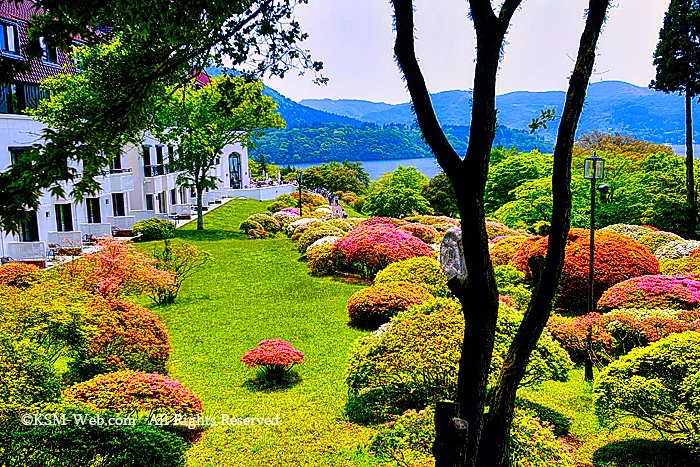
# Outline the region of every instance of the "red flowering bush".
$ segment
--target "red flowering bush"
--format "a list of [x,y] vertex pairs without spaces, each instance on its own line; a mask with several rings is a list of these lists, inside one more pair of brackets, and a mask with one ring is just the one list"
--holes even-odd
[[106,300],[96,297],[92,302],[90,314],[87,319],[97,330],[88,337],[86,347],[77,351],[70,365],[73,379],[85,380],[97,375],[125,369],[161,373],[165,373],[165,365],[172,349],[166,328],[155,314],[132,302],[116,298]]
[[421,304],[434,298],[423,286],[406,282],[392,282],[390,283],[381,283],[361,290],[350,296],[347,307],[351,325],[364,329],[374,329],[389,321],[391,317],[413,305]]
[[409,223],[399,227],[399,230],[403,231],[416,237],[428,244],[439,243],[441,239],[441,235],[435,227],[421,224]]
[[289,372],[294,365],[304,363],[304,355],[302,351],[297,350],[288,342],[282,339],[267,339],[262,341],[254,348],[247,352],[240,359],[247,367],[258,368],[257,378],[259,382],[270,384],[280,384],[284,382]]
[[592,337],[592,350],[600,363],[607,363],[637,347],[642,347],[672,334],[691,330],[700,331],[700,325],[696,315],[676,310],[648,309],[622,309],[607,313],[593,313],[582,316],[568,318],[555,315],[551,317],[547,325],[548,331],[568,352],[574,362],[582,363],[587,359],[588,353],[586,347],[589,329]]
[[75,261],[71,262],[60,268],[59,273],[64,279],[79,282],[84,289],[106,297],[111,296],[146,293],[156,289],[164,289],[173,284],[173,274],[168,272],[157,269],[154,265],[155,260],[140,253],[129,243],[110,238],[100,240],[97,244],[98,250]]
[[531,237],[520,235],[515,236],[509,236],[503,237],[494,243],[491,247],[489,251],[493,265],[494,266],[504,266],[510,263],[522,244]]
[[383,224],[375,225],[360,225],[334,244],[334,248],[343,256],[347,266],[364,276],[373,277],[379,271],[394,262],[418,256],[432,256],[430,248],[421,240],[390,225]]
[[0,285],[5,285],[17,287],[27,287],[38,275],[40,269],[36,266],[24,263],[17,263],[16,262],[5,264],[0,266]]
[[[635,241],[616,232],[600,230],[595,233],[594,284],[594,299],[599,299],[605,290],[618,283],[634,277],[659,273],[659,264],[657,259],[644,247]],[[565,261],[555,301],[555,307],[573,313],[580,313],[586,310],[588,294],[589,254],[589,231],[585,229],[570,229],[565,253]],[[521,246],[513,259],[513,264],[520,270],[526,273],[526,278],[530,279],[528,260],[537,253],[545,257],[549,238],[545,237],[537,240],[526,240]]]
[[619,308],[656,308],[684,309],[691,310],[697,308],[700,303],[700,282],[692,275],[679,274],[670,276],[652,275],[633,278],[617,284],[605,291],[598,302],[598,310],[603,311]]
[[149,417],[154,414],[191,416],[203,413],[203,406],[201,400],[190,390],[181,383],[166,376],[158,374],[126,370],[99,376],[87,381],[73,385],[64,391],[64,400],[80,402],[92,410],[106,410],[115,411],[124,415],[140,417]]

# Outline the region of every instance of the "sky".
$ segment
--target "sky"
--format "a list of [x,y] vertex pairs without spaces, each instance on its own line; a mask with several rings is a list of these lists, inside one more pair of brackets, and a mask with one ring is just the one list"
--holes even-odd
[[[407,102],[409,97],[393,57],[392,11],[388,0],[309,0],[309,4],[297,6],[297,18],[310,37],[302,45],[310,50],[313,58],[324,62],[324,74],[330,81],[326,86],[313,85],[311,75],[299,76],[293,72],[283,78],[268,78],[265,83],[295,101],[307,98],[358,99],[391,103]],[[498,94],[521,90],[541,91],[566,89],[584,24],[584,13],[588,0],[524,0],[521,9],[514,14],[497,83]],[[467,0],[415,0],[417,52],[430,92],[472,88],[476,42],[471,21],[467,17]],[[654,76],[653,55],[669,0],[614,0],[599,46],[595,73],[590,81],[619,80],[646,87]]]

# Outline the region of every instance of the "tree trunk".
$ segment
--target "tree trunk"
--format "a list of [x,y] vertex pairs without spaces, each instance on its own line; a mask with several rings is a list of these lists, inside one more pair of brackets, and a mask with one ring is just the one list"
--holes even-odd
[[202,197],[202,191],[200,187],[196,187],[197,212],[197,230],[204,230],[203,224],[203,220]]
[[686,123],[686,186],[688,210],[688,231],[689,238],[696,238],[697,203],[695,194],[694,173],[693,129],[692,122],[692,101],[694,96],[686,89],[685,97]]

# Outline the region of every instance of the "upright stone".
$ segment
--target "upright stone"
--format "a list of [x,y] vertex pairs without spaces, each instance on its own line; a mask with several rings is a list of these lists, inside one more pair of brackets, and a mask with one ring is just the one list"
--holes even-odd
[[464,259],[462,240],[462,232],[460,227],[453,227],[446,232],[440,247],[440,264],[448,279],[458,278],[460,282],[465,283],[467,276],[467,271]]

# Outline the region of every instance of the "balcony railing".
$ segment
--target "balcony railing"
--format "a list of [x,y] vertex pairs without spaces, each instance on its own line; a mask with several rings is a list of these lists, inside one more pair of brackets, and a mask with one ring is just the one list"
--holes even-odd
[[80,229],[84,236],[91,236],[94,238],[101,238],[107,236],[111,236],[111,224],[107,223],[80,223]]
[[[117,192],[134,191],[134,176],[131,169],[111,169],[109,175],[111,191],[113,192]],[[119,172],[115,172],[112,170],[120,170]]]
[[55,244],[63,248],[77,248],[82,246],[83,233],[80,231],[48,231],[48,242],[51,244]]
[[166,168],[164,164],[159,164],[157,165],[148,165],[144,166],[144,176],[147,177],[156,177],[154,176],[164,175],[168,173]]
[[115,228],[119,230],[131,230],[131,229],[136,221],[134,216],[108,216],[107,219],[114,229]]
[[45,260],[46,256],[46,243],[43,241],[38,241],[36,242],[8,242],[7,244],[9,256],[13,259],[19,261],[36,261]]

